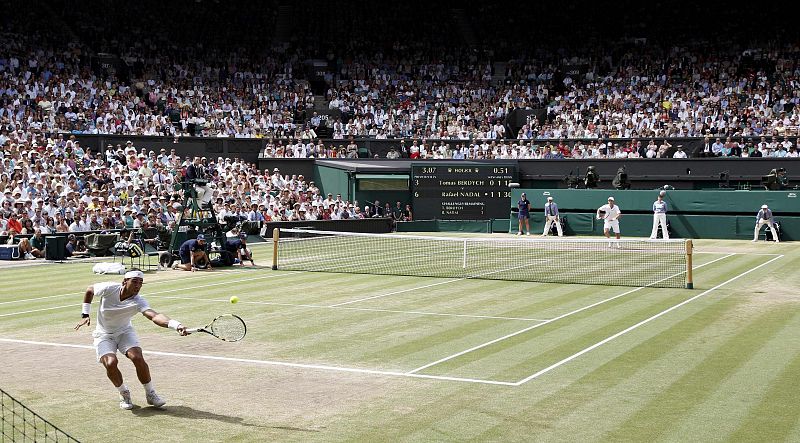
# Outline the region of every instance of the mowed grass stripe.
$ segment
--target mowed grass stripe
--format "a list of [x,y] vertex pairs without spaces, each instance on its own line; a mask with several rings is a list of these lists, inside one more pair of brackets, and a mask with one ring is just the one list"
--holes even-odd
[[[79,297],[85,290],[88,285],[100,282],[111,281],[122,282],[123,275],[97,275],[91,273],[91,268],[86,268],[88,274],[80,273],[76,279],[73,275],[59,276],[42,276],[30,273],[26,277],[37,284],[13,288],[5,287],[0,290],[0,309],[16,303],[34,303],[44,300],[57,300],[61,298],[67,299],[75,294]],[[250,268],[243,269],[227,269],[223,271],[196,273],[191,273],[179,271],[166,271],[166,274],[145,273],[145,284],[141,294],[162,290],[164,286],[173,283],[182,284],[187,287],[196,286],[225,281],[265,278],[269,275],[295,275],[291,273],[277,272]]]
[[[580,285],[560,285],[478,280],[468,280],[456,287],[431,288],[425,291],[405,295],[392,300],[380,299],[355,305],[395,309],[415,309],[432,311],[457,310],[461,313],[508,316],[546,319],[555,316],[557,312],[567,311],[610,296],[619,292],[621,288],[595,287]],[[497,288],[503,288],[502,292]]]
[[[459,282],[452,288],[432,288],[417,292],[404,294],[400,297],[390,297],[371,300],[356,304],[356,306],[378,307],[389,309],[412,309],[432,311],[453,310],[453,303],[460,303],[459,312],[487,315],[536,318],[551,318],[628,290],[626,287],[614,287],[591,285],[568,285],[548,283],[512,282],[516,290],[497,295],[494,291],[480,291],[466,283]],[[696,266],[724,256],[709,256]],[[448,291],[452,295],[445,297],[439,296],[442,290]],[[495,281],[502,286],[507,286],[505,281]],[[478,282],[482,280],[467,280],[467,282]],[[466,284],[466,289],[461,288]]]
[[[741,321],[737,318],[739,302],[732,298],[721,298],[688,305],[681,315],[685,317],[676,323],[666,325],[662,323],[653,324],[651,328],[640,330],[648,336],[643,340],[637,340],[632,336],[620,341],[617,347],[598,348],[595,359],[575,360],[569,368],[570,372],[583,373],[587,370],[593,371],[574,384],[573,388],[559,392],[552,402],[560,404],[566,399],[575,398],[574,407],[570,412],[564,412],[559,423],[555,424],[549,434],[556,435],[570,432],[577,441],[591,441],[615,428],[635,414],[641,405],[651,400],[665,390],[692,368],[701,364],[710,352],[727,342],[729,338],[741,331],[752,319]],[[711,433],[704,438],[695,430],[677,441],[695,440],[701,441],[713,440]],[[711,416],[706,416],[701,423],[707,431]],[[694,406],[688,402],[681,405],[688,411]],[[553,374],[547,376],[559,379],[570,376],[568,371],[560,378]],[[550,403],[545,402],[541,407],[549,407]],[[537,386],[545,386],[540,379]],[[728,414],[726,410],[720,410],[720,414]],[[586,401],[578,400],[585,395]],[[669,435],[676,435],[671,429]]]
[[[428,333],[414,340],[396,340],[389,343],[391,346],[378,349],[364,356],[369,359],[391,358],[400,361],[420,361],[424,363],[432,359],[436,359],[453,352],[453,349],[460,349],[465,341],[466,333],[461,328],[451,331],[444,329],[445,325],[435,320],[427,319],[419,319],[423,322],[418,325],[421,329],[427,327]],[[512,332],[520,327],[520,322],[503,322],[502,326],[496,322],[471,322],[470,328],[484,327],[486,331],[477,331],[481,336],[485,336],[487,340],[495,337],[490,334],[487,337],[488,328],[498,331]],[[482,282],[479,286],[488,286],[490,298],[485,301],[491,303],[491,297],[502,297],[508,292],[516,292],[514,282]],[[457,304],[451,307],[437,305],[438,309],[451,311],[469,312]],[[374,330],[379,336],[385,333],[392,333],[391,328],[385,330],[379,325]],[[458,303],[461,299],[455,298],[450,303]],[[433,309],[429,305],[424,309]],[[482,343],[480,342],[471,344],[474,345]]]
[[[526,332],[459,356],[426,369],[424,373],[440,375],[462,376],[466,373],[479,372],[506,381],[518,380],[535,372],[542,363],[550,364],[583,349],[599,340],[676,304],[696,294],[697,292],[675,289],[645,288],[548,324],[544,324]],[[698,270],[705,277],[718,274],[715,270],[723,266],[721,261]],[[745,269],[751,260],[745,259],[738,265]],[[718,276],[723,282],[726,274]],[[727,268],[731,264],[725,262]]]
[[777,377],[770,381],[759,405],[750,410],[745,420],[739,422],[739,427],[731,437],[731,440],[742,441],[796,441],[793,437],[797,432],[797,428],[800,424],[800,414],[798,410],[797,394],[800,390],[800,354],[796,354],[792,360]]
[[[517,342],[501,342],[505,349],[498,349],[492,359],[500,362],[487,361],[482,364],[498,368],[507,367],[504,371],[492,374],[492,377],[503,380],[514,379],[521,379],[533,373],[530,369],[543,362],[558,362],[566,355],[572,355],[601,340],[627,328],[631,325],[657,314],[693,296],[698,292],[675,289],[645,289],[598,307],[577,314],[568,322],[556,322],[542,326],[529,341],[524,341],[523,335],[509,338]],[[716,272],[713,268],[702,274],[709,285],[707,277]],[[720,282],[727,280],[727,274],[719,274],[718,278]],[[750,264],[742,263],[743,269],[748,269]],[[476,361],[473,365],[482,370]]]
[[[62,315],[72,307],[79,306],[82,301],[82,291],[71,295],[67,294],[63,297],[48,299],[33,300],[27,303],[17,303],[0,305],[0,314],[5,321],[1,323],[3,328],[12,327],[8,322],[25,322],[33,316],[44,314],[51,318]],[[232,274],[228,275],[220,273],[216,276],[204,281],[193,280],[191,286],[180,280],[165,282],[150,286],[144,285],[149,291],[143,289],[143,295],[149,300],[147,293],[154,294],[179,294],[184,291],[218,290],[234,282],[245,280],[258,282],[270,279],[296,278],[294,273],[256,274],[248,275],[244,274]],[[158,304],[154,303],[156,295],[151,303],[155,309],[159,310]],[[97,304],[93,305],[93,313],[96,313]],[[40,312],[26,313],[26,311],[42,310]],[[108,278],[104,281],[117,281]]]
[[640,298],[634,301],[622,297],[526,332],[431,367],[425,370],[425,374],[453,374],[482,373],[486,376],[505,381],[517,381],[529,375],[544,366],[576,352],[595,342],[628,326],[634,321],[646,318],[686,299],[685,295],[672,293],[668,295],[658,293],[642,294],[636,293]]
[[[699,404],[713,394],[720,385],[733,373],[746,362],[791,320],[795,313],[789,310],[777,309],[759,316],[720,345],[709,349],[709,353],[701,363],[694,367],[683,369],[684,375],[656,396],[638,407],[638,411],[625,422],[604,436],[607,440],[618,441],[632,435],[649,440],[665,436],[676,422],[683,419],[693,405]],[[738,407],[734,404],[729,404],[731,408]],[[704,417],[695,417],[702,422]],[[756,385],[749,388],[756,389]]]
[[[733,374],[726,378],[716,391],[703,402],[692,409],[681,422],[677,423],[670,432],[677,440],[699,439],[707,441],[720,438],[739,440],[756,440],[758,436],[766,441],[788,440],[788,434],[791,430],[791,418],[800,416],[800,407],[792,396],[792,402],[780,402],[780,395],[775,395],[775,391],[796,393],[800,383],[791,383],[800,375],[800,366],[791,367],[800,357],[800,340],[797,335],[800,324],[800,314],[795,314],[790,321]],[[751,419],[763,420],[760,416],[765,413],[766,422],[780,421],[785,424],[780,436],[767,437],[760,427],[750,422]],[[776,401],[781,405],[773,411],[758,410],[767,404],[772,406]],[[747,438],[730,435],[743,431]],[[792,373],[791,381],[787,383],[786,370]],[[791,306],[772,306],[771,309],[785,309]],[[751,321],[749,316],[735,323]],[[766,418],[776,414],[778,418]],[[744,312],[745,316],[751,312]]]
[[[699,309],[672,323],[649,330],[650,335],[625,347],[605,348],[599,358],[577,360],[570,370],[551,373],[551,383],[529,383],[521,386],[523,396],[533,395],[542,391],[546,392],[546,396],[522,406],[517,415],[534,424],[548,424],[539,427],[537,435],[542,441],[558,440],[560,436],[569,435],[576,441],[595,441],[606,430],[613,428],[635,412],[638,404],[657,394],[660,382],[681,376],[686,368],[696,364],[704,357],[702,352],[706,347],[719,345],[726,337],[721,334],[708,336],[709,330],[733,333],[739,328],[725,317],[738,306],[730,299],[720,299],[706,305],[695,305]],[[486,430],[478,439],[483,441],[496,439],[506,431],[501,426]],[[635,439],[633,435],[625,440]]]

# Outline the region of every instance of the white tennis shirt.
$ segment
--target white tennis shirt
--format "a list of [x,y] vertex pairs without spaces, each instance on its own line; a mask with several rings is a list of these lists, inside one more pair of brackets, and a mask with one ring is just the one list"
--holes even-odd
[[606,215],[605,220],[612,221],[617,219],[621,212],[618,205],[614,205],[612,209],[607,203],[600,208],[600,211],[605,211]]
[[135,315],[144,311],[150,309],[148,302],[138,294],[123,301],[120,301],[120,296],[123,284],[114,282],[104,282],[93,285],[95,297],[100,297],[100,304],[98,312],[96,332],[112,334],[128,328],[132,327],[131,320]]

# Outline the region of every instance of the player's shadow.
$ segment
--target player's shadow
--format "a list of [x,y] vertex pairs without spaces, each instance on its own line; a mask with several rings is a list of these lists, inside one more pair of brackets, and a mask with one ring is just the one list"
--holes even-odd
[[249,427],[277,429],[293,431],[314,432],[321,432],[317,429],[312,429],[300,428],[289,426],[278,426],[260,425],[246,422],[240,417],[229,416],[195,409],[184,405],[178,406],[166,406],[162,408],[133,406],[135,407],[130,411],[135,415],[141,417],[148,417],[162,415],[167,415],[184,418],[195,419],[217,420],[217,421]]

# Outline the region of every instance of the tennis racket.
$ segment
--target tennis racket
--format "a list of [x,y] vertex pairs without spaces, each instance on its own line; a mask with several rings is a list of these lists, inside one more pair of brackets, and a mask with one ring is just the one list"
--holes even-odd
[[199,328],[187,329],[187,333],[204,332],[224,341],[233,342],[242,340],[246,334],[246,324],[239,316],[231,314],[225,314],[217,317],[207,325]]

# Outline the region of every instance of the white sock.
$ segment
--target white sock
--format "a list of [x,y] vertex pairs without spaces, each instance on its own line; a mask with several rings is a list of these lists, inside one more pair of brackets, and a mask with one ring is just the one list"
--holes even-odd
[[129,390],[127,386],[124,383],[117,387],[120,393],[124,393],[124,392]]
[[150,393],[155,392],[153,384],[153,381],[143,384],[146,393]]

